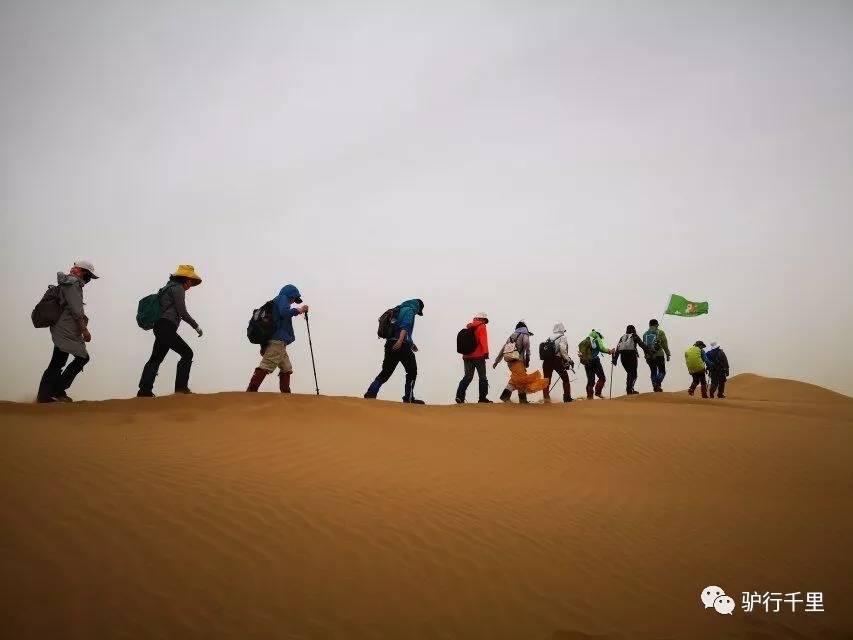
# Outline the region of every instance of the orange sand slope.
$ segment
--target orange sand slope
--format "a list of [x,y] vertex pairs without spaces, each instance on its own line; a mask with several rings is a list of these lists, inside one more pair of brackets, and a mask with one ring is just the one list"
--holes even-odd
[[[579,640],[588,639],[853,638],[853,574],[850,455],[853,450],[853,399],[809,385],[745,375],[731,379],[726,401],[692,399],[683,391],[563,405],[415,406],[351,398],[232,393],[55,405],[0,404],[0,490],[4,500],[0,543],[4,590],[1,620],[4,638],[77,638],[490,639]],[[808,612],[804,603],[744,611],[741,592],[822,592],[824,612]],[[699,595],[709,585],[722,587],[736,604],[732,616],[704,608]]]

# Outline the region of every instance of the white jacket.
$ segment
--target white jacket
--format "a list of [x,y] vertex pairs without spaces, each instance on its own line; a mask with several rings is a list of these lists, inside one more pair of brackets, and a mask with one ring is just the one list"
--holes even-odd
[[556,323],[553,328],[553,333],[551,340],[556,343],[557,352],[558,356],[563,358],[566,361],[573,361],[569,353],[567,337],[565,337],[566,329],[562,323]]

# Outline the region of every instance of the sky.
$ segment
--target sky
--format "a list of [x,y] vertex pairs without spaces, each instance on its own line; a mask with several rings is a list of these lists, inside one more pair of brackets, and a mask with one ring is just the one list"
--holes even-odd
[[[77,260],[91,260],[101,277],[83,289],[92,337],[89,363],[68,392],[76,401],[133,397],[154,338],[134,322],[138,300],[161,287],[179,264],[193,264],[204,282],[186,295],[189,310],[205,332],[201,339],[184,323],[179,330],[195,352],[190,387],[200,393],[244,390],[260,355],[245,333],[251,311],[293,282],[311,309],[308,318],[319,393],[360,397],[380,369],[383,343],[375,334],[379,314],[406,299],[422,298],[426,308],[413,329],[419,358],[416,395],[431,404],[452,404],[462,367],[455,335],[480,310],[488,313],[491,352],[496,353],[521,318],[529,324],[535,348],[562,321],[572,348],[594,328],[614,347],[628,323],[643,331],[652,317],[660,319],[672,349],[665,391],[688,387],[683,351],[697,339],[722,343],[734,374],[746,372],[802,380],[853,395],[848,343],[853,311],[853,3],[825,1],[543,2],[457,3],[177,0],[166,2],[5,0],[0,6],[0,157],[1,267],[6,276],[0,400],[31,401],[53,350],[48,329],[34,329],[28,316],[48,285]],[[291,353],[294,393],[316,393],[306,319],[297,317]],[[661,315],[672,292],[711,305],[708,316],[684,318]],[[172,392],[177,356],[170,352],[161,368],[154,393]],[[380,392],[380,399],[400,402],[405,378],[401,366]],[[488,372],[494,401],[509,377],[504,365]],[[624,394],[625,373],[613,370],[613,396]],[[651,391],[647,367],[641,363],[638,391]],[[261,391],[277,391],[277,380],[267,378]]]

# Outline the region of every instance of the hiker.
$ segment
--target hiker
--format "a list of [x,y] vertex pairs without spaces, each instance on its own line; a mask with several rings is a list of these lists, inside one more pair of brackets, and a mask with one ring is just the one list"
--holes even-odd
[[697,386],[701,387],[701,394],[702,398],[708,398],[706,376],[706,356],[704,350],[706,346],[700,339],[685,351],[685,359],[688,371],[692,377],[692,381],[688,389],[688,395],[693,396]]
[[290,384],[290,378],[293,371],[286,347],[295,341],[295,336],[292,321],[294,316],[307,313],[309,309],[308,304],[297,308],[292,307],[293,304],[302,304],[303,300],[297,287],[292,284],[288,284],[281,288],[279,293],[273,300],[273,317],[275,321],[275,332],[270,340],[260,346],[261,361],[254,371],[247,388],[247,392],[257,392],[261,384],[267,375],[279,368],[279,389],[281,393],[291,393]]
[[[88,326],[88,318],[84,312],[83,287],[93,279],[99,279],[91,262],[77,260],[67,274],[57,271],[57,284],[59,296],[59,318],[49,326],[54,347],[51,359],[41,379],[36,398],[38,403],[63,402],[73,402],[66,392],[90,359],[85,343],[92,341]],[[66,368],[69,356],[74,358]]]
[[489,348],[487,330],[488,318],[486,312],[479,312],[474,317],[471,322],[466,325],[466,329],[473,331],[474,341],[476,345],[473,351],[462,354],[464,369],[464,375],[459,383],[456,393],[455,401],[460,404],[465,403],[466,391],[473,379],[476,370],[479,384],[479,396],[478,403],[493,403],[487,398],[488,392],[488,382],[486,368],[486,362],[489,358]]
[[579,343],[578,356],[585,369],[587,377],[586,393],[588,399],[593,399],[593,393],[596,397],[603,398],[602,391],[606,378],[599,356],[600,353],[607,353],[611,355],[615,354],[615,349],[609,348],[605,345],[603,337],[598,331],[593,329],[588,336]]
[[550,404],[550,387],[552,374],[556,372],[562,381],[564,403],[572,402],[571,387],[568,370],[574,370],[574,362],[569,354],[567,337],[565,337],[566,329],[562,323],[556,323],[553,328],[553,335],[547,340],[540,344],[540,357],[542,357],[543,367],[542,375],[547,381],[547,385],[543,390],[544,401]]
[[424,302],[419,299],[411,299],[402,303],[396,308],[390,333],[385,335],[384,356],[381,370],[364,394],[364,398],[375,399],[382,385],[390,379],[398,364],[402,363],[405,371],[404,403],[424,404],[423,400],[415,399],[413,391],[417,375],[417,365],[415,353],[419,350],[413,340],[413,332],[415,320],[415,316],[423,316]]
[[513,333],[509,337],[502,350],[502,357],[496,359],[492,366],[496,368],[501,361],[506,361],[511,374],[509,380],[499,399],[506,403],[511,402],[511,395],[513,391],[518,391],[519,403],[525,404],[529,403],[526,395],[547,389],[549,382],[544,378],[538,369],[531,373],[527,373],[530,359],[530,342],[529,338],[532,334],[523,320],[518,322]]
[[638,375],[638,356],[637,347],[640,347],[644,353],[648,355],[648,349],[642,341],[636,331],[634,325],[628,325],[625,332],[617,344],[615,353],[612,357],[612,364],[616,365],[621,356],[622,365],[626,372],[626,392],[628,395],[639,394],[635,389],[635,385]]
[[159,368],[170,349],[176,352],[180,357],[176,367],[175,393],[191,394],[188,384],[193,357],[193,351],[177,332],[182,320],[188,323],[197,333],[198,337],[203,336],[203,331],[187,310],[185,302],[185,295],[190,288],[201,284],[202,280],[195,271],[193,265],[183,264],[172,274],[164,287],[158,292],[161,314],[152,327],[155,338],[150,358],[144,366],[139,383],[138,397],[154,397],[153,388],[155,379],[158,374]]
[[724,393],[726,381],[729,375],[729,363],[725,353],[716,341],[712,341],[708,350],[705,355],[706,362],[708,371],[710,375],[710,398],[714,398],[716,392],[718,398],[726,398]]
[[670,352],[666,335],[664,331],[659,328],[659,323],[655,318],[649,321],[649,328],[643,335],[643,343],[647,346],[646,359],[650,369],[650,376],[654,392],[662,392],[662,382],[666,374],[666,362],[670,360],[671,353]]

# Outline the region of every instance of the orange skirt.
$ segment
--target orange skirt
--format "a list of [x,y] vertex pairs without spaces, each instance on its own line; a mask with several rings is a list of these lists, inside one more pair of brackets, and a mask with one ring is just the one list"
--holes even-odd
[[511,374],[509,384],[516,390],[521,393],[535,393],[543,390],[549,386],[549,379],[543,378],[540,371],[536,370],[532,373],[527,373],[524,364],[520,361],[513,361],[508,364]]

